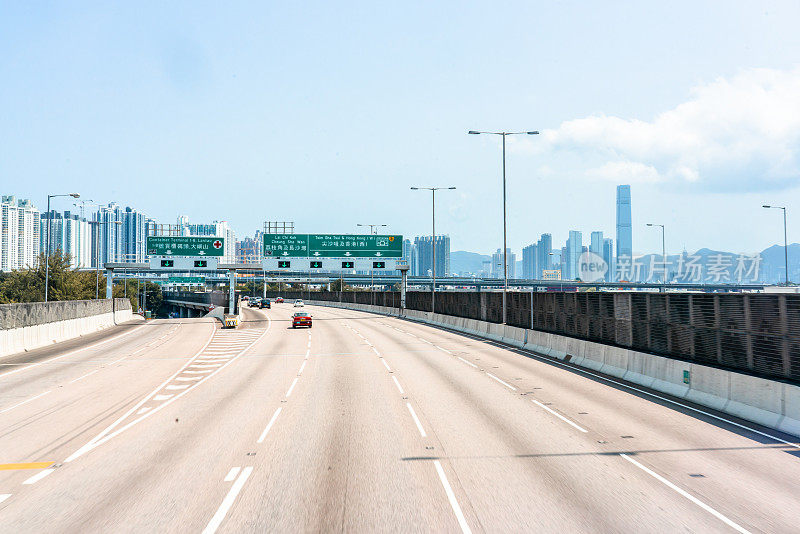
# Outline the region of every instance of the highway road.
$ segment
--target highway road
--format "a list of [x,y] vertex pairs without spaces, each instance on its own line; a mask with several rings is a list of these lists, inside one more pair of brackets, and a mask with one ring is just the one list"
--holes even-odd
[[245,310],[242,328],[225,331],[212,319],[176,319],[131,323],[79,340],[0,360],[0,532],[427,532],[796,532],[800,521],[800,449],[795,438],[659,396],[498,344],[399,319],[348,310],[307,306],[314,317],[314,329],[291,329],[289,304],[275,304],[271,310]]

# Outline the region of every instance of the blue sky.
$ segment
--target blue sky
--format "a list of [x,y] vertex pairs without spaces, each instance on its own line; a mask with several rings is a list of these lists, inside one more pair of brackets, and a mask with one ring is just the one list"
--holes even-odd
[[645,222],[666,223],[668,251],[708,247],[738,251],[757,251],[782,239],[779,213],[759,208],[765,203],[799,206],[800,146],[800,4],[793,2],[530,2],[224,3],[111,3],[0,2],[0,190],[44,205],[47,192],[79,191],[86,198],[130,205],[165,223],[184,213],[193,221],[228,220],[239,235],[251,234],[265,220],[294,220],[300,232],[357,232],[356,223],[389,223],[389,231],[412,236],[430,231],[430,198],[409,185],[457,186],[437,199],[437,231],[451,234],[453,250],[489,251],[502,245],[499,139],[466,135],[467,129],[541,130],[542,135],[508,143],[509,242],[517,250],[549,231],[560,245],[570,229],[614,233],[614,190],[617,183],[632,183],[635,250],[642,253],[660,250],[660,235]]

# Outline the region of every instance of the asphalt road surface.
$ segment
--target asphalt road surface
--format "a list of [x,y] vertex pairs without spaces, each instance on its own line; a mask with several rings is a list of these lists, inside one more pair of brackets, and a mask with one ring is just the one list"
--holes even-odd
[[800,449],[795,438],[603,378],[502,345],[395,318],[345,310],[307,306],[314,317],[313,329],[291,329],[291,304],[274,304],[272,310],[245,310],[242,328],[224,331],[211,319],[182,319],[133,322],[93,336],[0,360],[0,532],[377,532],[797,532],[800,524]]

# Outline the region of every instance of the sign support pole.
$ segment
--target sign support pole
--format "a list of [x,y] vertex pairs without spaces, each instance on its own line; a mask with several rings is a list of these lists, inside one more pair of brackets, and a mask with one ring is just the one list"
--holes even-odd
[[235,285],[236,273],[235,269],[229,269],[229,305],[228,314],[234,314],[235,298]]

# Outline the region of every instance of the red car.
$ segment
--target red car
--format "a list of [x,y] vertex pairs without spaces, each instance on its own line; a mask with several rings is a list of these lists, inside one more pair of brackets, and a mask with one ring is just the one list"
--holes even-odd
[[312,316],[305,312],[298,312],[293,315],[292,326],[293,328],[297,328],[299,326],[308,326],[310,329],[312,326]]
[[285,300],[281,297],[277,297],[275,300],[276,303],[283,303],[284,301]]

